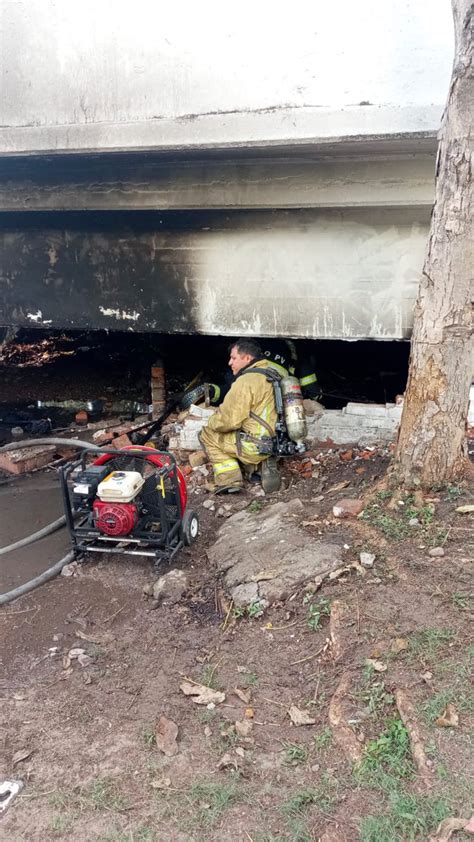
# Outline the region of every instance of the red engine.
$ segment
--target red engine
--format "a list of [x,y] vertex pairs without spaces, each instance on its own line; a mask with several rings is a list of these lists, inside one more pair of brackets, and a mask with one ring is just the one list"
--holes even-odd
[[94,521],[96,528],[107,535],[116,537],[128,535],[134,528],[138,520],[138,513],[137,506],[133,503],[104,502],[99,500],[95,500],[93,505]]

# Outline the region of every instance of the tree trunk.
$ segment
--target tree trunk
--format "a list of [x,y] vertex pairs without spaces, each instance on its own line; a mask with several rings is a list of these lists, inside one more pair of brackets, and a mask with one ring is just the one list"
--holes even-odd
[[472,284],[474,259],[472,165],[474,156],[473,151],[474,76],[473,59],[474,6],[471,0],[452,0],[455,31],[455,57],[448,99],[441,126],[436,169],[435,198],[427,251],[415,310],[408,384],[395,457],[395,477],[401,485],[430,487],[456,481],[461,477],[467,464],[466,427],[469,391],[473,369],[472,324]]

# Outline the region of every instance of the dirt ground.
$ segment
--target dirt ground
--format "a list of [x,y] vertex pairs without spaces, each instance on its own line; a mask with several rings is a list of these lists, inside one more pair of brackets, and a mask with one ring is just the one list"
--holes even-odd
[[[467,483],[425,496],[391,495],[383,484],[389,456],[379,451],[362,458],[336,452],[317,454],[311,479],[286,469],[281,501],[296,496],[304,502],[308,534],[338,538],[347,558],[346,571],[314,592],[302,589],[260,616],[233,611],[205,554],[222,520],[202,507],[201,537],[191,549],[182,551],[175,566],[187,572],[191,586],[178,604],[153,609],[142,588],[155,578],[148,563],[120,558],[85,563],[74,578],[58,578],[1,610],[0,777],[25,781],[23,790],[1,820],[0,833],[9,842],[64,839],[121,842],[228,840],[234,842],[303,842],[307,840],[381,842],[427,840],[446,816],[470,817],[473,768],[469,741],[473,710],[469,671],[473,651],[468,632],[472,613],[472,515],[454,511],[473,499]],[[1,546],[35,529],[54,476],[35,476],[2,489]],[[47,540],[3,563],[2,586],[10,587],[58,557],[67,539],[61,532],[52,545]],[[167,757],[156,745],[156,724],[162,713],[178,726],[177,753]],[[200,706],[179,689],[184,678],[224,692],[225,701]],[[335,520],[331,508],[342,496],[364,498],[365,510],[359,519]],[[293,704],[314,723],[294,726],[288,712]],[[86,650],[84,665],[64,658],[73,647]],[[374,567],[365,569],[358,563],[361,551],[375,555]],[[246,497],[255,510],[272,502],[248,493]],[[412,721],[402,721],[404,698],[412,704]],[[425,767],[415,762],[417,729]],[[56,515],[55,503],[50,502],[43,523]],[[442,547],[445,555],[430,556],[433,547]],[[452,839],[472,838],[460,830]]]

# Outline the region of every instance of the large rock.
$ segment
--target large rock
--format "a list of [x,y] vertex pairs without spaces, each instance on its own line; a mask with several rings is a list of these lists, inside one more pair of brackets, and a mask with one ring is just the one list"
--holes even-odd
[[172,570],[158,579],[152,586],[148,586],[144,589],[147,594],[152,595],[155,600],[160,603],[165,602],[169,604],[173,604],[178,603],[188,586],[188,581],[184,572],[180,570]]
[[270,603],[287,598],[296,588],[313,579],[323,577],[343,566],[341,547],[331,543],[320,541],[312,537],[298,525],[307,514],[301,500],[295,499],[289,502],[280,502],[266,508],[258,514],[242,511],[232,516],[219,528],[217,541],[208,550],[208,558],[224,576],[224,584],[231,594],[237,607],[261,600]]

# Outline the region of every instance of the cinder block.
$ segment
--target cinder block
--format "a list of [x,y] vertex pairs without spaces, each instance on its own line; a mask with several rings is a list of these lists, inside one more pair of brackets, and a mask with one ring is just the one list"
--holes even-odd
[[54,445],[50,446],[42,446],[27,448],[20,448],[4,453],[0,454],[0,468],[11,474],[19,475],[42,468],[52,461],[57,448]]

